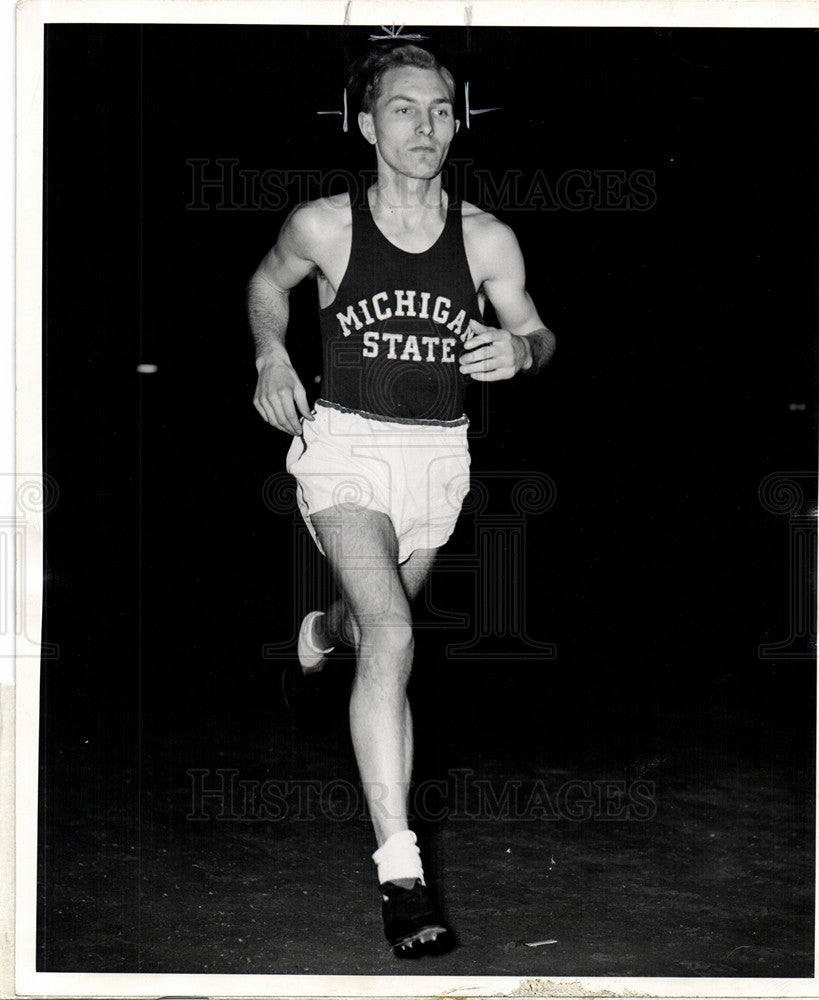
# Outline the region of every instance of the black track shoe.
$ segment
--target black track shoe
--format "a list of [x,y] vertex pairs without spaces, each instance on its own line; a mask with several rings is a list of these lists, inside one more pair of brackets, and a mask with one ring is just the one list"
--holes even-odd
[[427,889],[420,879],[416,879],[412,889],[407,889],[392,882],[386,882],[380,886],[383,902],[382,910],[386,937],[395,955],[400,958],[415,958],[431,954],[439,954],[449,949],[451,935],[441,919]]

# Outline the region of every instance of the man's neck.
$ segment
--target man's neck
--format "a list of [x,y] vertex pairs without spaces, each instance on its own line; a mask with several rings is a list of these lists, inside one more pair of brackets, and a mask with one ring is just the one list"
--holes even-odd
[[371,193],[371,206],[376,213],[390,216],[395,219],[417,220],[427,214],[440,214],[445,204],[440,174],[433,178],[427,179],[409,178],[402,175],[380,173]]

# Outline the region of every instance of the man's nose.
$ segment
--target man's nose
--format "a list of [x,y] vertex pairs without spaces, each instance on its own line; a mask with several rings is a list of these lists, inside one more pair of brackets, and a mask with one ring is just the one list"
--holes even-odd
[[431,116],[427,113],[422,112],[417,129],[418,132],[425,135],[431,135],[434,129],[433,122]]

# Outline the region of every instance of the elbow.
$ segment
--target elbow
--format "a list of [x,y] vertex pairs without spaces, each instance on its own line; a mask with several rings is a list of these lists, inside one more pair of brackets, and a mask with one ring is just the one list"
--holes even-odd
[[288,297],[288,290],[280,288],[267,276],[261,268],[257,269],[248,280],[246,286],[246,298],[250,300],[258,298],[269,298],[271,295]]
[[253,296],[258,284],[259,278],[258,268],[248,279],[245,286],[245,295],[247,300],[250,300]]
[[250,295],[261,286],[264,287],[264,278],[263,280],[261,269],[257,268],[249,278],[246,284],[246,293]]

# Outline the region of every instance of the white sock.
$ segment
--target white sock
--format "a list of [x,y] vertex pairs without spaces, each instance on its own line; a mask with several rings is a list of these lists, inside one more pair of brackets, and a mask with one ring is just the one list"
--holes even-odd
[[387,839],[382,846],[373,853],[372,858],[377,866],[379,884],[398,879],[412,879],[419,878],[424,885],[424,875],[415,833],[408,829],[394,834]]

